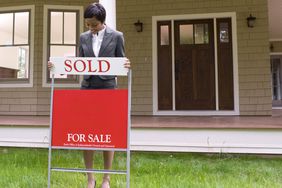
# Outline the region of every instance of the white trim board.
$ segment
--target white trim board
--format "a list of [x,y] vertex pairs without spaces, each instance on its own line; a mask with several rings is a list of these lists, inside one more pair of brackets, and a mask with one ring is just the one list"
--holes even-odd
[[282,52],[272,52],[271,51],[270,56],[281,55],[282,55]]
[[34,26],[35,20],[35,5],[26,5],[24,6],[6,7],[0,7],[0,11],[9,11],[26,10],[30,10],[30,32],[29,59],[29,82],[27,83],[17,83],[16,81],[13,83],[0,83],[0,88],[29,88],[33,87],[33,82],[34,58],[34,36],[35,24]]
[[[49,9],[64,10],[78,10],[79,12],[79,24],[80,22],[79,28],[79,32],[82,33],[83,31],[84,22],[83,17],[83,6],[72,6],[54,5],[44,5],[43,18],[43,47],[42,66],[42,87],[51,87],[51,83],[47,83],[46,73],[47,71],[47,67],[43,65],[48,63],[46,62],[47,56],[47,32],[48,25],[47,27],[48,21],[47,23],[48,15],[48,11]],[[72,88],[75,87],[80,87],[80,83],[62,84],[56,84],[55,82],[55,86],[58,87],[68,87]],[[82,78],[80,75],[79,79],[79,83],[82,79]]]
[[218,90],[219,92],[218,85],[218,51],[217,44],[218,46],[217,39],[217,32],[216,19],[213,19],[214,31],[214,59],[215,65],[214,69],[215,73],[215,95],[216,107],[216,111],[219,111],[219,94]]
[[282,41],[282,39],[281,38],[277,38],[279,39],[269,39],[270,42],[277,42],[275,41],[280,42]]
[[[237,31],[236,12],[224,12],[226,13],[221,13],[199,14],[176,15],[154,16],[152,18],[152,60],[153,82],[152,86],[153,94],[153,115],[240,115],[239,104],[239,96],[238,61],[237,38]],[[215,23],[215,18],[225,18],[227,17],[231,18],[232,26],[232,34],[233,56],[233,64],[234,86],[234,110],[228,111],[222,111],[218,110],[208,111],[174,111],[176,110],[168,111],[158,111],[158,102],[157,79],[158,81],[157,72],[157,22],[160,21],[168,21],[168,20],[172,22],[176,20],[182,20],[187,19],[185,20],[208,19],[213,19]],[[217,52],[215,55],[215,61],[217,61]],[[174,53],[172,55],[172,61],[174,58]],[[216,34],[216,26],[214,26],[215,32]],[[174,46],[172,45],[173,51],[174,51]],[[215,62],[215,66],[218,64]],[[218,93],[216,90],[216,94]],[[173,28],[173,23],[172,26]]]
[[273,106],[272,109],[277,110],[282,110],[282,105],[281,107],[277,106]]
[[[245,153],[268,154],[282,154],[282,129],[202,129],[162,129],[164,128],[157,129],[133,128],[131,132],[131,150],[140,151],[156,151],[185,152],[198,152],[221,153]],[[6,126],[0,126],[0,146],[7,147],[25,147],[44,148],[48,148],[49,127],[28,127]]]

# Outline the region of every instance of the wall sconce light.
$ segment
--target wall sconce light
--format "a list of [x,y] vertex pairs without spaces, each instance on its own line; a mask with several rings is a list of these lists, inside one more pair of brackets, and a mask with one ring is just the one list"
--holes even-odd
[[271,42],[269,49],[270,47],[270,51],[273,52],[274,50],[274,46]]
[[250,14],[247,18],[247,23],[248,27],[253,28],[254,26],[254,22],[255,24],[256,17],[252,16],[252,14]]
[[139,19],[138,21],[134,23],[136,31],[138,32],[142,32],[143,30],[143,24],[142,21],[141,23]]

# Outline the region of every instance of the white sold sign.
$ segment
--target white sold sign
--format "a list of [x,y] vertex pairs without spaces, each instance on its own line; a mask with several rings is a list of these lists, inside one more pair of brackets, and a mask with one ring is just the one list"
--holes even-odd
[[88,57],[50,57],[50,61],[54,64],[53,68],[51,69],[51,73],[56,74],[77,75],[127,75],[128,69],[123,67],[126,62],[127,58],[122,57],[106,58],[100,57],[96,58]]

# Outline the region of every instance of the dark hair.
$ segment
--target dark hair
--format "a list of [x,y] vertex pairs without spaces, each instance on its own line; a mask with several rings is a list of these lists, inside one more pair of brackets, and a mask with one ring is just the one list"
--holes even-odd
[[85,10],[84,15],[85,20],[87,18],[92,18],[94,17],[99,21],[103,23],[105,22],[106,15],[106,11],[104,7],[99,3],[92,3],[94,4],[90,4]]

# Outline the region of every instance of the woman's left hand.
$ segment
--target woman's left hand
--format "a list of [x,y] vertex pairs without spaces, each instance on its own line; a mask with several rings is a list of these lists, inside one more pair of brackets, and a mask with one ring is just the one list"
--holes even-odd
[[131,68],[131,64],[129,60],[130,59],[127,59],[124,65],[124,68],[126,68],[130,69]]

